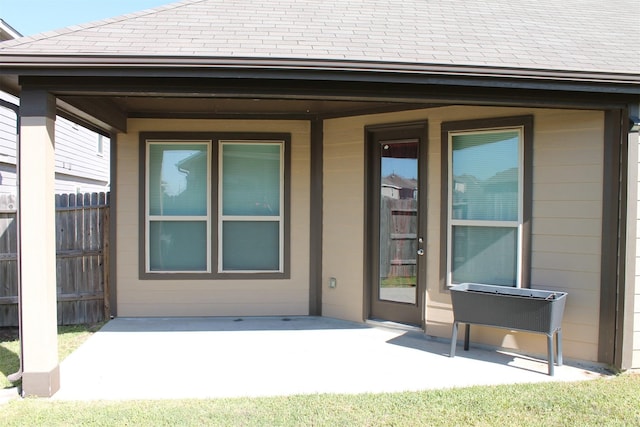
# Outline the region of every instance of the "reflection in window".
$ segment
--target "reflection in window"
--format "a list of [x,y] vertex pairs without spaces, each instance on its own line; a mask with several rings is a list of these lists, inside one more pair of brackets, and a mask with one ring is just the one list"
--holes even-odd
[[227,141],[220,144],[221,175],[220,190],[221,195],[220,210],[219,268],[220,272],[281,272],[283,268],[283,191],[284,185],[283,142],[257,142]]
[[508,130],[458,133],[450,134],[450,165],[449,248],[450,284],[472,282],[511,286],[518,286],[518,259],[520,251],[519,228],[522,221],[522,141],[520,128]]
[[418,221],[418,140],[413,140],[381,141],[380,171],[381,177],[379,223],[380,227],[379,284],[379,296],[381,300],[415,304],[417,300],[417,266],[416,255],[418,247],[417,241]]
[[148,177],[147,181],[148,225],[147,233],[149,249],[147,263],[147,271],[184,271],[204,272],[209,271],[209,247],[207,239],[209,232],[209,174],[210,142],[168,143],[151,142],[148,146]]
[[149,150],[149,202],[150,206],[149,213],[153,215],[206,215],[207,209],[207,193],[208,145],[180,144],[151,144]]

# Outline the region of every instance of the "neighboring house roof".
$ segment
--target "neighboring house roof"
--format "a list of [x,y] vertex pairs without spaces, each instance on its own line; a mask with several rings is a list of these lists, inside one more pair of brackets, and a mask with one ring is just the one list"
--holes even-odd
[[344,61],[469,66],[640,75],[640,68],[637,49],[640,44],[640,3],[636,0],[547,0],[529,1],[507,0],[289,0],[254,1],[250,0],[185,0],[173,4],[123,16],[14,40],[0,44],[0,55],[131,56],[244,58],[249,62],[258,58]]
[[22,36],[21,34],[0,18],[0,41],[10,40],[18,38]]
[[411,179],[405,178],[395,174],[393,174],[386,176],[382,177],[382,186],[393,187],[399,189],[404,188],[417,189],[418,185],[416,179]]

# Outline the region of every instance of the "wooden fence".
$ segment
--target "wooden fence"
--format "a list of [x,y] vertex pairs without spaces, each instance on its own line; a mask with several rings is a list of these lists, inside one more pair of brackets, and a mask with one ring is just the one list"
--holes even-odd
[[[99,322],[109,317],[109,257],[109,193],[93,193],[91,194],[68,194],[56,195],[56,249],[57,302],[58,325],[78,324]],[[0,194],[0,326],[18,326],[17,226],[16,219],[16,201],[14,195]]]
[[380,276],[383,278],[396,277],[415,278],[416,274],[417,228],[417,201],[413,199],[395,199],[388,197],[382,197],[381,201],[380,224]]

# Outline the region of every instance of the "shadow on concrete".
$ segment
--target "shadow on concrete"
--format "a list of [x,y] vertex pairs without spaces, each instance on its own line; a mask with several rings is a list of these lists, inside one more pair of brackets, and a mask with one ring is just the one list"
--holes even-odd
[[[468,351],[463,349],[463,344],[459,341],[456,348],[456,356],[452,359],[463,358],[491,364],[502,365],[526,371],[547,374],[547,362],[546,355],[534,355],[516,352],[504,349],[498,349],[490,346],[479,344],[473,344]],[[445,338],[433,337],[417,332],[407,332],[386,342],[390,344],[421,351],[440,356],[450,358],[450,340]],[[604,367],[599,367],[577,361],[567,360],[565,359],[563,365],[591,372],[595,371],[601,375],[613,374]]]
[[368,329],[367,325],[324,317],[310,316],[291,316],[285,317],[279,316],[277,317],[204,317],[162,318],[118,318],[118,322],[109,322],[102,328],[101,332],[188,332],[260,331],[335,330]]

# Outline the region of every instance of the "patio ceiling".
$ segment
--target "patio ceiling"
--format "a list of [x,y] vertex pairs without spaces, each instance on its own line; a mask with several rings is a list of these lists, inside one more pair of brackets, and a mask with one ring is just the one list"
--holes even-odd
[[60,98],[69,105],[76,105],[80,107],[106,101],[129,118],[251,118],[255,117],[272,119],[289,118],[301,119],[322,116],[346,116],[378,111],[393,111],[402,109],[425,108],[433,104],[411,104],[396,102],[368,101],[353,101],[314,99],[235,98],[210,96],[146,96],[135,95],[131,96],[111,96],[107,97],[83,96],[64,96]]
[[[319,119],[428,108],[445,105],[486,105],[598,109],[623,108],[638,96],[636,87],[624,81],[550,81],[545,78],[523,79],[517,76],[461,76],[454,73],[443,75],[406,71],[399,73],[376,70],[337,70],[317,69],[291,70],[270,66],[223,66],[211,68],[129,67],[121,65],[106,68],[77,66],[7,69],[0,86],[17,95],[26,89],[48,91],[57,98],[58,114],[102,133],[126,132],[128,118],[304,119]],[[594,98],[594,92],[602,95]]]
[[309,120],[315,118],[340,117],[376,113],[408,110],[433,107],[440,104],[375,101],[360,101],[313,99],[250,98],[206,97],[200,96],[106,96],[60,96],[57,101],[60,115],[101,132],[126,131],[126,118],[175,118],[198,119],[232,119]]

